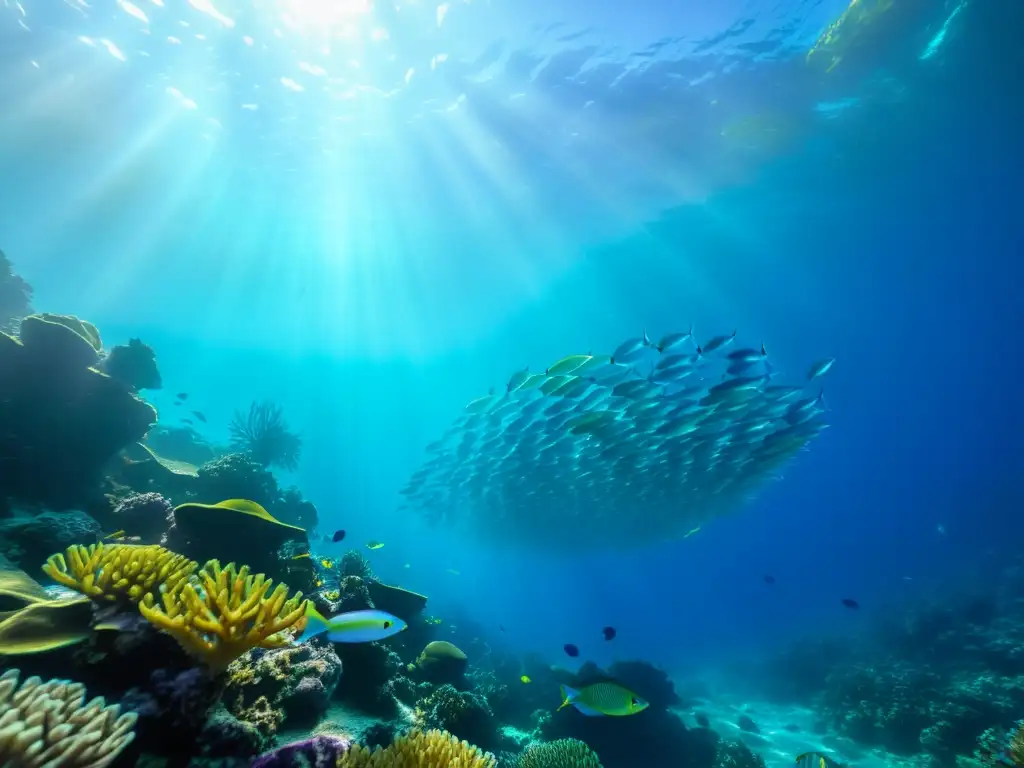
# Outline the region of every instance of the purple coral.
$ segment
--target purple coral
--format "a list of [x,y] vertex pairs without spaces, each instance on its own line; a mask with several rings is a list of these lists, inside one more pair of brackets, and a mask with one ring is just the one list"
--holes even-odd
[[252,764],[252,768],[295,768],[301,766],[312,768],[333,768],[351,745],[351,739],[329,735],[318,735],[311,738],[284,745],[256,758]]

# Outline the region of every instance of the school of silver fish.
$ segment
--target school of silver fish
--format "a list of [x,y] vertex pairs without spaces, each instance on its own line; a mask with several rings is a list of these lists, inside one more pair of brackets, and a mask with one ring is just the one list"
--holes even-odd
[[624,341],[611,355],[569,355],[542,372],[516,371],[502,390],[473,400],[440,440],[427,446],[428,459],[400,492],[431,523],[464,526],[485,539],[534,547],[585,549],[627,548],[687,536],[708,521],[738,508],[825,428],[823,390],[808,387],[833,368],[833,358],[813,363],[801,385],[779,383],[765,347],[738,348],[735,332],[697,344],[691,329],[653,341],[646,335]]

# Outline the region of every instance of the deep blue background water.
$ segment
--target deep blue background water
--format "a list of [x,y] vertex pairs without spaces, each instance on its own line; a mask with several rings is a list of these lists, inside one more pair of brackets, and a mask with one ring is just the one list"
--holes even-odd
[[[210,418],[209,436],[223,439],[231,412],[255,398],[277,399],[305,438],[304,461],[294,480],[319,507],[324,531],[345,526],[353,543],[379,538],[387,546],[368,555],[382,577],[430,594],[433,612],[467,611],[496,642],[560,657],[562,643],[577,642],[586,658],[643,657],[677,669],[724,661],[806,634],[860,631],[883,606],[936,596],[992,577],[1016,556],[1021,533],[1022,372],[1021,100],[1011,81],[1019,63],[1010,36],[1023,20],[1019,4],[976,0],[964,8],[935,57],[918,59],[954,5],[912,10],[915,22],[834,76],[809,75],[802,54],[841,5],[791,7],[800,29],[772,36],[765,18],[740,41],[717,33],[743,17],[740,6],[694,25],[686,55],[676,54],[674,72],[714,71],[739,116],[777,111],[782,138],[723,147],[717,140],[729,124],[668,88],[665,72],[617,89],[566,75],[533,85],[547,98],[516,119],[487,100],[493,80],[466,100],[477,107],[470,128],[431,127],[397,141],[399,107],[374,118],[394,135],[338,168],[307,158],[295,174],[285,168],[305,151],[295,131],[260,142],[256,125],[229,125],[198,166],[191,124],[167,117],[159,139],[140,140],[153,92],[136,73],[91,70],[76,101],[59,89],[49,102],[12,76],[0,90],[24,111],[0,118],[0,243],[37,290],[37,307],[89,317],[112,344],[138,334],[156,348],[168,393],[184,389]],[[413,513],[398,510],[397,490],[462,405],[528,363],[536,369],[567,353],[611,348],[645,327],[657,334],[692,324],[702,338],[739,327],[741,339],[766,342],[778,368],[799,377],[810,361],[834,355],[838,362],[825,383],[832,427],[751,506],[681,542],[629,554],[494,552],[447,532],[424,530]],[[608,129],[590,147],[552,147],[558,124],[575,121],[558,100],[567,89],[606,96]],[[636,52],[678,21],[667,5],[649,4],[662,25],[620,24],[623,43]],[[621,11],[586,6],[546,11],[602,31],[622,20]],[[814,115],[814,106],[855,96],[862,102],[830,121]],[[20,38],[0,56],[6,75],[30,45]],[[500,161],[480,149],[489,136],[504,142],[512,154]],[[117,150],[134,137],[140,144],[134,159],[116,165]],[[614,646],[599,641],[605,623],[620,629]],[[164,418],[176,416],[165,393],[155,394]],[[325,114],[305,111],[299,123],[315,127]],[[259,172],[239,172],[243,159],[266,164]],[[47,52],[68,36],[54,24]],[[849,595],[864,606],[855,614],[838,603]],[[129,115],[101,100],[122,96]],[[273,162],[275,142],[293,159]],[[490,23],[512,23],[507,8]],[[501,75],[514,80],[514,55]],[[530,27],[526,8],[514,18]]]

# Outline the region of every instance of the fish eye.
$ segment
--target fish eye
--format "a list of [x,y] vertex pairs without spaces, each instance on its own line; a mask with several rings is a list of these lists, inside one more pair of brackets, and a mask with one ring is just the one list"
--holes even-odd
[[392,624],[389,620],[385,620],[383,624],[383,628],[386,629],[390,628]]

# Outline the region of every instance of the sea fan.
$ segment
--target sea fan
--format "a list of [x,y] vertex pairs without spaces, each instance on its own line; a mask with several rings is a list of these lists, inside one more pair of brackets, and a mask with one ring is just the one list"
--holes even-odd
[[265,402],[252,402],[247,417],[237,410],[229,426],[232,449],[249,454],[257,462],[267,467],[276,465],[288,471],[296,470],[300,458],[302,441],[298,435],[290,430],[283,418],[282,409],[277,405],[265,400]]

